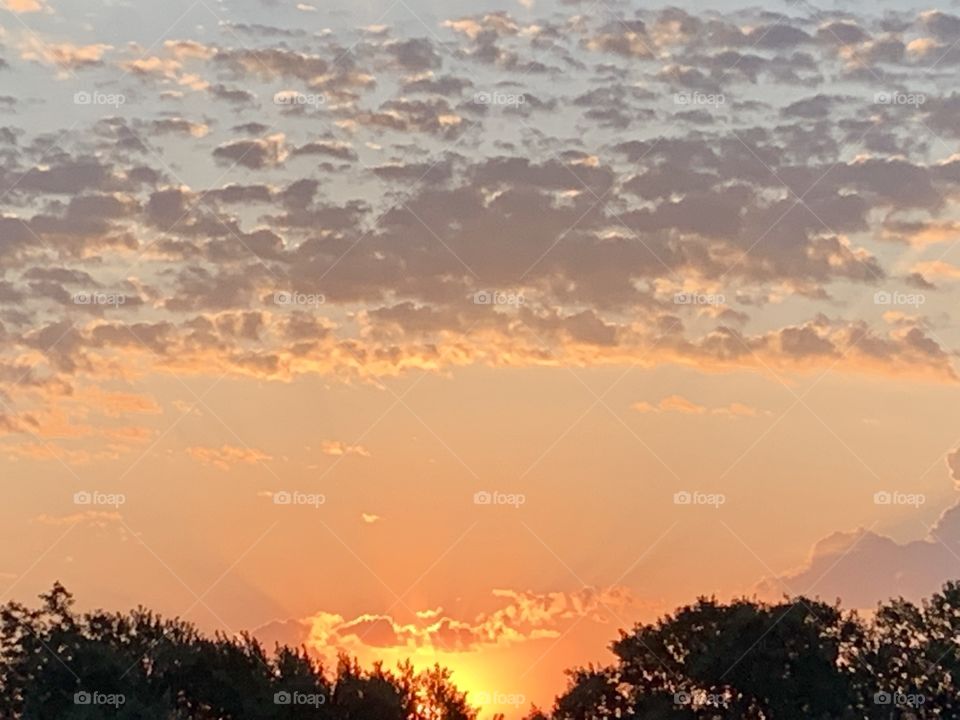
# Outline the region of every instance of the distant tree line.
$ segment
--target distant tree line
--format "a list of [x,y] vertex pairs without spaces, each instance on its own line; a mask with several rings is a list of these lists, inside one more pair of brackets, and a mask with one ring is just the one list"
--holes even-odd
[[9,720],[302,720],[474,720],[476,713],[450,681],[450,672],[438,667],[417,673],[408,662],[389,672],[379,664],[366,671],[344,656],[331,674],[304,651],[281,646],[271,655],[251,635],[203,637],[189,622],[165,619],[143,608],[125,614],[97,612],[78,615],[72,610],[72,596],[59,583],[45,596],[37,610],[12,602],[0,609],[0,719]]
[[839,607],[801,597],[772,604],[739,599],[726,605],[705,597],[651,624],[640,624],[611,645],[616,660],[608,666],[579,668],[569,672],[568,688],[556,701],[551,713],[531,712],[527,720],[598,720],[602,718],[634,718],[641,720],[894,720],[918,718],[960,719],[960,583],[952,582],[920,605],[900,599],[879,606],[869,619]]
[[[836,606],[800,597],[776,604],[741,599],[727,604],[706,597],[655,622],[638,625],[611,644],[615,661],[606,666],[586,666],[569,671],[569,684],[548,712],[532,707],[526,720],[595,720],[614,718],[645,720],[904,720],[925,718],[960,719],[960,583],[951,583],[919,606],[901,599],[881,605],[869,619]],[[75,613],[70,594],[57,583],[36,609],[12,602],[0,608],[0,720],[303,720],[476,720],[478,712],[452,682],[450,672],[437,666],[418,672],[407,662],[390,671],[377,664],[367,670],[345,656],[329,671],[303,649],[279,647],[271,654],[251,635],[206,637],[187,621],[165,619],[144,608],[126,613]]]

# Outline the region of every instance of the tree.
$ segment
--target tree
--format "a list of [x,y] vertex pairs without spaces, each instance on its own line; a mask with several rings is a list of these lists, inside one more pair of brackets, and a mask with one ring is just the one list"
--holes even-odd
[[80,616],[73,612],[73,597],[58,583],[35,610],[13,602],[0,609],[0,717],[4,720],[88,720],[108,718],[123,720],[363,720],[476,720],[476,712],[451,682],[449,671],[436,667],[417,673],[408,662],[393,673],[378,664],[366,671],[348,657],[341,657],[333,677],[302,648],[279,647],[270,655],[251,635],[203,637],[189,622],[165,619],[143,608],[127,613],[94,612]]
[[[960,583],[951,583],[919,605],[898,598],[880,606],[870,622],[839,607],[801,597],[771,604],[742,599],[725,604],[706,597],[652,623],[638,625],[611,644],[614,660],[610,665],[571,669],[566,690],[556,700],[550,714],[533,707],[524,720],[908,720],[960,718]],[[451,681],[450,671],[437,666],[417,672],[408,661],[391,671],[377,663],[365,670],[352,658],[341,656],[332,675],[303,648],[278,647],[269,654],[252,635],[204,637],[190,622],[165,619],[142,607],[128,613],[74,613],[72,596],[57,583],[35,610],[13,602],[0,608],[0,720],[306,720],[476,720],[477,712]]]
[[770,605],[744,599],[725,604],[705,597],[651,624],[640,624],[611,644],[615,661],[607,667],[580,668],[571,672],[567,690],[557,698],[551,716],[553,720],[597,720],[616,717],[649,720],[878,720],[960,717],[958,678],[960,670],[960,584],[951,583],[920,607],[900,599],[880,606],[871,623],[836,606],[801,597]]

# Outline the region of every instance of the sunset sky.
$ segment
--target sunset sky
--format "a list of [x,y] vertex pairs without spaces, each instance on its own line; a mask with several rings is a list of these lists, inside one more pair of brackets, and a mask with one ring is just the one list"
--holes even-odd
[[617,632],[707,594],[773,599],[802,593],[866,610],[890,596],[922,597],[960,574],[960,389],[957,365],[960,262],[960,8],[905,2],[644,3],[613,0],[164,0],[0,0],[0,527],[0,601],[30,601],[59,579],[86,609],[146,606],[193,621],[207,632],[253,631],[267,643],[303,644],[320,657],[444,664],[486,710],[515,716],[564,688],[564,668],[603,660]]

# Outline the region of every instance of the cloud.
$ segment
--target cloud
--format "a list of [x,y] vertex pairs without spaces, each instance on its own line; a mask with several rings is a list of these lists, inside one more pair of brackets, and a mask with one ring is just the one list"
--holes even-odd
[[946,461],[952,478],[959,491],[960,489],[960,447],[947,455]]
[[439,68],[441,64],[441,58],[434,49],[431,40],[424,38],[413,38],[402,41],[396,40],[387,42],[383,48],[392,56],[400,67],[407,71],[421,71]]
[[375,514],[366,513],[362,513],[361,518],[365,524],[373,524],[381,520],[381,517]]
[[925,261],[917,263],[911,268],[911,272],[920,274],[924,277],[941,279],[954,280],[960,278],[960,267],[945,261],[939,260]]
[[708,407],[696,403],[680,395],[670,395],[662,399],[655,405],[642,401],[635,403],[631,406],[635,411],[643,413],[675,413],[697,415],[711,414],[729,417],[754,417],[761,414],[770,414],[766,411],[761,411],[742,403],[733,402],[726,406]]
[[692,402],[679,395],[672,395],[662,399],[655,408],[648,403],[644,402],[635,403],[632,407],[639,412],[677,412],[687,414],[703,414],[707,411],[705,407]]
[[121,63],[121,67],[134,75],[145,76],[154,75],[169,78],[176,78],[183,65],[179,60],[172,58],[162,58],[158,56],[148,56],[146,57],[140,57],[130,61],[125,61]]
[[213,156],[222,162],[239,165],[247,168],[256,170],[279,165],[285,161],[289,153],[285,143],[285,137],[281,132],[264,138],[237,140],[225,143],[214,149]]
[[119,458],[119,453],[108,451],[91,452],[86,450],[78,450],[65,448],[53,443],[20,442],[15,445],[4,445],[0,449],[9,460],[52,461],[65,462],[73,466],[79,466],[88,464],[98,460],[115,460]]
[[21,14],[25,13],[46,12],[50,11],[49,6],[42,0],[3,0],[3,7],[8,10],[15,13]]
[[390,131],[408,133],[430,133],[449,140],[456,139],[468,126],[463,117],[449,103],[445,98],[438,97],[425,100],[401,98],[386,101],[374,112],[359,112],[346,124],[364,126],[380,131]]
[[152,133],[159,134],[179,134],[199,138],[205,137],[210,132],[210,128],[206,123],[190,121],[179,117],[167,118],[151,122],[148,127]]
[[357,160],[357,154],[348,143],[333,141],[314,141],[295,148],[291,151],[294,156],[309,155],[319,155],[331,157],[343,160]]
[[48,43],[34,35],[30,35],[23,40],[19,50],[23,59],[35,61],[54,66],[66,71],[72,71],[101,65],[103,56],[112,46],[105,44],[76,45],[68,42],[58,43]]
[[[0,128],[0,189],[10,201],[0,220],[0,363],[30,362],[54,381],[82,387],[125,373],[217,373],[282,382],[307,374],[371,381],[418,369],[436,373],[467,366],[683,366],[702,371],[840,372],[910,380],[956,383],[955,350],[938,336],[954,312],[948,295],[955,268],[929,248],[955,241],[960,163],[915,128],[955,131],[959,98],[946,80],[921,73],[921,48],[949,48],[956,38],[954,15],[930,13],[884,20],[857,13],[819,19],[744,9],[734,19],[674,8],[645,10],[617,19],[561,6],[556,14],[492,12],[446,20],[434,38],[387,27],[358,29],[358,44],[347,54],[332,35],[249,23],[228,23],[198,40],[184,36],[149,51],[133,44],[73,44],[14,37],[10,70],[35,61],[40,106],[63,96],[57,72],[90,69],[92,91],[136,84],[122,113],[104,106],[74,129],[31,122],[39,107],[17,102],[8,127]],[[927,319],[879,313],[869,299],[899,283],[923,289]],[[640,410],[748,417],[749,407],[663,400]],[[888,94],[927,78],[925,103],[878,102],[878,81]],[[279,88],[325,100],[301,114],[269,101]],[[72,302],[75,292],[117,291],[129,300],[114,308]],[[7,412],[3,432],[24,432],[33,406]],[[204,115],[187,114],[182,91],[200,91]],[[705,303],[677,303],[678,292],[715,298]],[[551,113],[551,123],[525,123],[530,112]],[[259,38],[255,49],[235,46],[242,33]],[[762,101],[741,94],[747,84],[765,89]],[[303,297],[309,306],[278,304],[277,297]]]
[[78,392],[79,396],[92,407],[96,408],[100,412],[111,417],[118,417],[131,414],[161,414],[162,410],[154,398],[150,396],[130,393],[106,391],[95,385]]
[[321,442],[320,449],[323,454],[331,456],[337,456],[354,455],[364,457],[369,457],[370,453],[364,446],[357,444],[352,445],[338,440],[325,440]]
[[760,583],[757,592],[766,597],[778,597],[784,594],[807,594],[831,599],[840,597],[847,606],[867,609],[893,597],[901,596],[916,601],[933,593],[945,582],[955,577],[956,553],[950,549],[960,544],[960,507],[955,506],[941,516],[927,538],[902,544],[890,538],[865,529],[834,533],[815,544],[807,564],[801,569]]
[[930,221],[910,222],[893,220],[884,225],[884,234],[891,240],[902,242],[921,248],[934,244],[955,242],[960,236],[960,223],[949,221]]
[[50,461],[80,465],[102,460],[115,461],[124,455],[141,449],[156,433],[153,428],[129,424],[117,424],[114,419],[132,414],[156,413],[160,410],[149,398],[104,390],[95,384],[76,388],[63,381],[34,379],[28,374],[24,374],[20,383],[10,384],[11,396],[3,400],[4,406],[23,405],[17,412],[0,412],[0,436],[20,436],[16,441],[0,446],[0,452],[10,459]]
[[646,25],[641,21],[632,21],[622,22],[618,21],[609,23],[598,32],[584,41],[584,46],[592,51],[613,54],[631,58],[649,59],[654,57],[654,51],[651,47],[652,43],[646,32]]
[[123,521],[120,513],[112,511],[85,511],[66,515],[55,516],[43,514],[33,520],[41,524],[55,526],[64,526],[81,525],[102,528]]
[[208,86],[207,90],[214,98],[226,101],[232,104],[241,105],[252,105],[255,101],[255,95],[249,91],[240,87],[229,86],[220,83]]
[[499,606],[494,610],[467,618],[454,617],[439,608],[417,611],[416,622],[406,623],[386,614],[362,614],[350,619],[336,613],[320,612],[306,618],[273,622],[253,632],[269,645],[276,642],[306,646],[309,651],[325,658],[335,658],[338,652],[346,652],[364,658],[382,657],[384,650],[397,649],[404,653],[433,652],[476,652],[486,648],[501,647],[560,637],[566,628],[582,620],[599,623],[618,622],[617,617],[631,612],[642,606],[625,587],[585,588],[579,591],[541,593],[511,590],[494,590],[493,595]]
[[[769,598],[798,594],[815,595],[828,599],[840,598],[847,606],[868,609],[883,601],[900,596],[917,601],[935,592],[947,581],[954,579],[960,544],[960,502],[945,510],[923,539],[901,542],[864,528],[831,534],[815,544],[806,563],[798,569],[776,577],[763,579],[757,586],[758,593]],[[946,455],[946,463],[956,487],[960,491],[960,448]],[[916,512],[915,506],[904,506],[904,512]]]
[[187,448],[187,453],[194,459],[204,465],[211,465],[220,469],[226,471],[239,464],[257,464],[272,460],[272,456],[260,450],[251,448],[244,448],[228,445],[224,445],[218,448],[212,447],[195,446]]
[[309,82],[325,76],[329,68],[329,62],[316,55],[279,48],[266,48],[254,50],[244,49],[218,49],[210,52],[214,62],[230,69],[242,77],[250,75],[257,76],[267,80],[290,77]]

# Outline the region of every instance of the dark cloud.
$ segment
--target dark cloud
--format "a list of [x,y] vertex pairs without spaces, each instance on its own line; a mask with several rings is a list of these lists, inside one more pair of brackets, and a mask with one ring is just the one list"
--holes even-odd
[[293,78],[308,82],[325,75],[329,68],[329,62],[318,56],[279,48],[251,49],[220,49],[213,57],[214,61],[230,69],[239,76],[254,75],[267,79],[282,78]]
[[[454,345],[460,362],[491,362],[498,342],[519,362],[545,362],[581,348],[611,363],[657,346],[655,362],[808,367],[837,363],[851,371],[911,373],[953,381],[952,354],[925,324],[909,315],[866,318],[847,298],[895,280],[934,296],[948,283],[921,266],[905,274],[892,252],[939,233],[960,183],[960,162],[945,155],[925,127],[947,139],[958,137],[957,104],[947,72],[925,74],[924,103],[882,103],[876,94],[911,91],[925,61],[955,39],[957,18],[940,12],[880,21],[859,13],[787,14],[747,9],[726,15],[673,8],[539,16],[536,6],[529,14],[483,13],[439,22],[436,38],[405,35],[401,27],[359,30],[348,36],[233,23],[229,30],[257,43],[175,40],[136,66],[137,101],[90,116],[76,131],[36,132],[19,119],[0,129],[0,192],[8,192],[9,211],[0,218],[4,344],[46,355],[61,374],[85,372],[107,349],[156,353],[155,362],[213,363],[235,372],[287,378],[300,366],[339,373],[345,363],[392,371],[417,356],[442,365]],[[128,266],[136,269],[124,318],[68,306],[72,290],[113,286]],[[314,315],[270,305],[277,290],[324,295],[326,305]],[[729,301],[714,307],[677,307],[677,289],[722,286]],[[490,307],[474,302],[475,292],[495,289],[524,296],[522,307]],[[58,351],[49,340],[66,314],[83,318]],[[313,97],[310,107],[270,102],[280,92]],[[491,349],[471,342],[470,327],[489,332]],[[159,112],[144,86],[166,98]],[[771,305],[785,297],[791,305],[781,316]],[[147,342],[128,344],[134,325]],[[827,317],[845,307],[853,317]]]
[[292,153],[294,156],[309,155],[317,155],[331,157],[342,160],[357,160],[357,155],[350,145],[334,141],[313,141],[300,146],[293,149]]
[[254,94],[247,90],[237,87],[231,87],[219,83],[210,86],[208,90],[213,97],[231,103],[239,105],[249,104],[253,104],[256,99]]
[[414,38],[406,40],[389,41],[385,46],[386,51],[392,56],[400,67],[408,71],[421,71],[439,68],[441,64],[440,56],[433,47],[433,43],[428,38]]
[[250,169],[257,170],[281,164],[287,156],[287,151],[283,135],[279,134],[263,138],[236,140],[225,143],[214,149],[213,156],[223,163],[239,165]]

